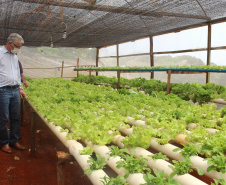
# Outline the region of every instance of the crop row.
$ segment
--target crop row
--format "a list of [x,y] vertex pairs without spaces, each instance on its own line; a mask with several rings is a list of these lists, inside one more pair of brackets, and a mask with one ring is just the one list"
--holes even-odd
[[[146,126],[132,126],[134,132],[130,135],[125,137],[121,142],[126,147],[139,147],[148,148],[152,138],[156,138],[156,141],[160,144],[166,144],[170,141],[175,139],[179,133],[187,134],[186,138],[188,142],[200,142],[202,148],[197,152],[208,157],[213,170],[217,170],[225,174],[225,164],[220,167],[215,164],[212,164],[215,158],[219,158],[223,156],[223,160],[225,160],[224,156],[226,143],[225,134],[225,123],[226,118],[224,110],[216,110],[215,104],[196,105],[182,100],[177,96],[172,94],[167,96],[163,93],[155,93],[154,96],[148,96],[136,91],[127,91],[127,93],[122,93],[109,87],[102,87],[72,82],[67,80],[57,79],[44,79],[30,80],[31,84],[27,90],[29,96],[29,100],[36,108],[48,121],[60,126],[68,132],[67,136],[69,139],[84,140],[93,144],[104,145],[115,141],[115,137],[120,134],[120,128],[130,128],[129,123],[129,116],[138,119],[145,119]],[[197,127],[190,135],[186,129],[190,123],[196,123]],[[212,135],[205,130],[208,128],[214,128],[219,131]]]
[[[171,83],[171,88],[170,92],[177,95],[182,99],[187,101],[190,100],[195,103],[196,101],[200,104],[211,101],[212,99],[221,98],[225,99],[226,101],[226,87],[221,85],[218,85],[214,83],[209,83],[204,85],[196,83]],[[135,88],[139,90],[143,90],[146,94],[151,94],[156,92],[166,92],[167,88],[167,83],[163,82],[162,81],[153,79],[147,80],[144,78],[128,79],[121,77],[120,78],[120,83],[122,88]],[[91,77],[80,74],[78,78],[74,78],[73,81],[78,82],[83,82],[91,84],[98,84],[109,85],[113,87],[113,88],[117,88],[118,83],[118,79],[115,77],[109,78],[111,77],[101,76],[94,76],[92,75]]]

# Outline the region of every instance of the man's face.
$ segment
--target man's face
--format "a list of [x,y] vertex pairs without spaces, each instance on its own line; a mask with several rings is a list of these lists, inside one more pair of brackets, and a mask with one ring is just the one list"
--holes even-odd
[[11,51],[10,52],[14,54],[17,54],[21,48],[22,46],[22,44],[20,40],[17,40],[13,42],[11,41],[9,41],[9,43]]

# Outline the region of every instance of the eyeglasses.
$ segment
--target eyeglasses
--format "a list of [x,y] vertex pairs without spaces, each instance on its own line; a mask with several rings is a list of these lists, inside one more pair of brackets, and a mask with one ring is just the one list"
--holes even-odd
[[17,48],[21,48],[23,46],[18,46],[12,42],[13,45]]

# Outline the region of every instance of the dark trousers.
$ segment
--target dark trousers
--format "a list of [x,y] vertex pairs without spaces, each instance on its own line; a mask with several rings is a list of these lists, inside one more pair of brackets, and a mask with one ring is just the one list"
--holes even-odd
[[[20,98],[19,91],[18,87],[13,89],[5,87],[0,87],[0,145],[10,144],[14,144],[18,141],[20,134]],[[9,118],[10,120],[10,134],[7,127],[8,119]]]

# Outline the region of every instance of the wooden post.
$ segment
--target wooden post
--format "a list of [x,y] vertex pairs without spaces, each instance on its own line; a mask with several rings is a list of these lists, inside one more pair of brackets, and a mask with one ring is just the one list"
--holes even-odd
[[65,183],[65,162],[68,162],[66,161],[70,162],[75,161],[74,157],[71,155],[61,151],[58,151],[57,154],[57,184],[60,185],[64,185]]
[[167,96],[170,92],[170,86],[171,76],[171,72],[173,71],[169,70],[167,71],[168,73],[167,86],[167,94],[166,92]]
[[91,80],[91,70],[89,70],[89,77]]
[[65,183],[64,184],[65,180],[65,163],[61,163],[57,162],[57,184],[60,185],[64,185]]
[[35,148],[36,150],[35,141],[35,124],[36,118],[36,114],[33,110],[33,112],[31,112],[31,135],[30,139],[31,137],[30,142],[30,144],[31,148],[29,149],[31,149],[30,152],[31,157],[35,157]]
[[64,61],[62,61],[62,67],[61,74],[61,78],[63,78],[63,71],[64,65]]
[[118,88],[116,89],[120,89],[120,71],[118,69],[117,73],[118,83]]
[[21,106],[20,117],[21,125],[23,125],[23,121],[24,111],[24,99],[21,99]]
[[[207,65],[210,65],[210,61],[211,51],[211,23],[208,23],[208,39],[207,43],[208,41],[207,46]],[[208,71],[206,74],[206,83],[209,83],[210,81],[210,74]]]
[[[96,67],[98,67],[99,61],[99,48],[97,48],[96,57]],[[96,76],[98,76],[98,71],[96,71]]]
[[[148,37],[150,38],[150,66],[153,67],[154,65],[153,49],[153,37],[152,36]],[[154,77],[154,71],[152,71],[151,74],[150,78],[153,79]]]
[[[77,68],[79,68],[79,58],[77,58]],[[77,79],[79,76],[79,71],[77,71]]]

